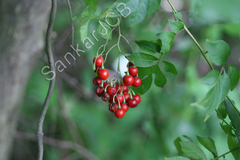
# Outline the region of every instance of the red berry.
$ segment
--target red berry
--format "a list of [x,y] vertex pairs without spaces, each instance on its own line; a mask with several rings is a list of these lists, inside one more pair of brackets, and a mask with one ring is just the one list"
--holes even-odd
[[127,103],[129,107],[133,108],[137,107],[138,103],[136,99],[129,99]]
[[116,112],[118,109],[118,104],[116,103],[113,103],[109,104],[109,110],[112,112]]
[[95,77],[93,80],[94,85],[99,85],[103,82],[102,81],[99,77]]
[[109,77],[109,73],[107,69],[100,69],[102,70],[98,70],[98,77],[103,80],[105,80]]
[[104,89],[109,86],[110,86],[110,83],[108,82],[104,82],[103,85]]
[[122,92],[123,88],[122,84],[116,84],[115,89],[116,87],[117,92],[120,93]]
[[128,92],[129,89],[128,88],[124,83],[123,85],[123,92]]
[[123,109],[119,109],[115,112],[115,116],[118,118],[123,118],[125,114],[124,110]]
[[127,67],[130,68],[128,67],[133,66],[133,63],[132,62],[128,62]]
[[105,92],[101,95],[103,96],[101,97],[103,101],[109,101],[110,100],[110,96],[109,93]]
[[107,91],[109,94],[110,95],[115,95],[117,91],[115,87],[113,87],[109,86],[108,88],[107,86]]
[[133,76],[136,76],[138,73],[138,68],[136,67],[130,66],[129,69],[129,74]]
[[103,68],[101,67],[96,67],[97,68],[93,71],[95,72],[99,72],[97,71]]
[[94,57],[93,62],[94,64],[95,62],[96,67],[101,67],[104,62],[104,60],[102,56],[98,56],[100,57]]
[[98,87],[96,90],[96,94],[100,97],[103,93],[104,92],[104,88],[102,87]]
[[141,102],[141,98],[139,94],[137,94],[132,97],[137,100],[138,104]]
[[121,109],[125,110],[123,111],[126,112],[127,112],[129,108],[127,104],[125,103],[121,103],[120,106],[121,104]]
[[123,78],[123,81],[125,85],[130,86],[134,83],[134,79],[132,75],[127,76],[126,74]]
[[130,99],[130,94],[126,92],[123,92],[123,95],[125,99],[125,103],[126,102]]
[[139,77],[135,77],[134,79],[134,83],[132,85],[135,87],[139,87],[140,86],[142,82],[140,78]]
[[115,102],[120,103],[124,102],[123,101],[123,95],[121,95],[117,94],[115,97]]
[[110,98],[109,103],[113,103],[113,95],[110,95]]

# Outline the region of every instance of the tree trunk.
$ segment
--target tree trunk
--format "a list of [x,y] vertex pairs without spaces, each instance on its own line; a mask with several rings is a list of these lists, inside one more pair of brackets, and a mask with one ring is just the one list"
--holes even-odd
[[30,73],[34,65],[34,61],[39,57],[44,45],[44,32],[47,26],[47,20],[50,7],[50,0],[1,0],[0,3],[0,160],[8,160],[13,138],[15,133],[18,116],[18,110],[21,105],[21,101],[23,97],[24,89]]

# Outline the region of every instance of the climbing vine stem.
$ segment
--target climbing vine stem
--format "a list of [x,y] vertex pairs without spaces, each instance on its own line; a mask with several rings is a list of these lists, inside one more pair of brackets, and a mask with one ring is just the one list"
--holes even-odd
[[[181,21],[183,23],[184,27],[184,29],[188,34],[197,46],[201,53],[204,58],[208,64],[211,69],[211,70],[215,70],[214,69],[211,63],[207,57],[206,58],[206,54],[207,52],[202,49],[202,48],[194,37],[191,33],[187,28],[183,22],[182,20],[178,20]],[[230,98],[229,96],[226,96],[227,98],[233,106],[239,115],[240,117],[240,112],[234,103]],[[172,0],[167,0],[169,3],[172,9],[174,14],[178,13],[177,12],[171,1]]]
[[[43,158],[43,150],[44,152],[43,143],[43,124],[44,120],[49,104],[53,91],[55,83],[55,78],[50,81],[49,87],[46,98],[44,102],[42,110],[38,124],[37,134],[38,142],[38,148],[39,146],[38,155],[38,160],[42,160]],[[54,59],[53,56],[51,42],[51,35],[55,17],[57,9],[57,0],[52,0],[52,4],[51,8],[50,17],[47,30],[46,39],[46,49],[48,60],[48,62],[50,66],[51,71],[55,73]]]

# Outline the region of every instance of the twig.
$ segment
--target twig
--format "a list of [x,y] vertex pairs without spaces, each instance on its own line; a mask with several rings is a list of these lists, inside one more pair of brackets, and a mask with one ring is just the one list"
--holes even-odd
[[[48,145],[57,147],[67,149],[72,149],[77,151],[78,153],[87,158],[90,160],[100,160],[94,154],[85,148],[80,145],[70,141],[60,140],[55,139],[53,138],[47,137],[43,137],[43,142]],[[32,141],[37,141],[35,135],[27,133],[20,132],[16,132],[15,137],[19,139],[24,139]]]
[[[213,69],[214,71],[214,68],[209,60],[206,56],[205,53],[206,55],[206,51],[204,51],[197,41],[191,33],[187,28],[185,24],[183,22],[184,28],[184,29],[188,34],[197,46],[201,53],[204,58],[208,64],[212,71]],[[240,117],[240,112],[236,106],[233,102],[228,95],[226,97],[230,102],[233,106],[237,112]],[[177,12],[172,3],[170,0],[167,0],[169,3],[172,9],[174,14],[178,13]],[[180,20],[178,20],[182,22],[184,21]]]
[[[44,120],[49,104],[53,92],[55,81],[55,79],[54,79],[50,81],[49,87],[46,98],[44,102],[40,118],[38,124],[37,134],[38,140],[39,151],[38,152],[38,160],[42,160],[43,158],[43,149],[44,151],[43,144],[43,124]],[[46,44],[47,52],[48,62],[50,65],[51,71],[55,72],[54,60],[52,51],[51,42],[51,35],[55,17],[57,8],[57,0],[52,0],[52,3],[50,17],[48,26],[47,31],[46,40]]]
[[[72,12],[71,5],[69,0],[67,0],[69,10],[70,14],[71,25],[72,35],[72,46],[74,46],[74,26],[72,16]],[[73,56],[75,59],[75,53],[73,49],[72,50]],[[75,68],[75,60],[73,60],[73,68]]]

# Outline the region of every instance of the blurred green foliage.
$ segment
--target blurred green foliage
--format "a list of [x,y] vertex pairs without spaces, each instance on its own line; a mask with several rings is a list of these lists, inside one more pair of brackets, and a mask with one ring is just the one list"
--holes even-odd
[[[197,48],[184,31],[180,31],[176,37],[170,53],[162,59],[168,61],[175,65],[178,72],[177,76],[171,73],[165,72],[168,82],[163,88],[158,88],[153,84],[148,92],[142,96],[142,101],[138,107],[128,111],[123,119],[116,119],[114,115],[108,111],[108,104],[91,95],[95,92],[95,86],[91,83],[94,76],[92,69],[92,60],[99,46],[106,42],[100,35],[96,35],[99,41],[94,41],[93,47],[77,57],[75,70],[66,63],[67,68],[63,71],[71,77],[64,79],[65,74],[58,73],[59,78],[44,123],[44,136],[59,140],[72,141],[80,144],[101,160],[158,160],[178,154],[173,142],[178,136],[186,135],[197,142],[196,135],[203,137],[211,137],[215,142],[218,154],[222,154],[228,151],[227,136],[221,129],[220,122],[215,113],[205,122],[203,122],[207,110],[191,107],[191,104],[201,99],[211,87],[198,82],[210,69],[201,56]],[[213,41],[222,39],[230,44],[232,51],[227,62],[233,64],[239,69],[239,65],[240,18],[239,9],[240,1],[236,0],[190,0],[179,1],[183,7],[179,10],[183,15],[183,19],[192,33],[201,44],[206,48],[206,39]],[[19,115],[18,132],[36,134],[36,130],[41,108],[47,92],[49,82],[45,80],[46,76],[41,74],[41,69],[46,63],[43,58],[36,66],[29,80]],[[174,18],[172,12],[168,12],[164,5],[166,1],[162,0],[161,5],[157,11],[132,28],[128,28],[128,19],[122,21],[121,25],[123,33],[134,47],[135,51],[140,50],[133,40],[147,39],[152,40],[157,39],[156,34],[162,31],[171,30],[167,20]],[[55,51],[56,59],[62,59],[63,55],[71,50],[70,46],[70,22],[68,9],[65,1],[60,0],[55,25]],[[15,160],[36,159],[37,151],[37,143],[27,138],[16,138],[11,159]],[[77,160],[86,159],[73,148],[65,149],[45,144],[44,160],[73,159]],[[72,0],[73,13],[77,15],[85,6],[84,1]],[[97,14],[101,12],[115,1],[101,0],[98,5]],[[239,87],[229,93],[236,105],[240,106]],[[75,42],[83,48],[79,34],[79,28],[80,22],[75,21]],[[112,64],[118,54],[113,50],[109,55],[106,67],[112,70]],[[125,42],[120,45],[126,54],[132,51]],[[91,21],[89,31],[97,29],[97,21]],[[113,33],[112,38],[108,45],[116,43],[117,33]],[[201,146],[208,159],[213,158],[210,152]],[[76,86],[70,85],[73,77],[77,80]],[[225,159],[232,160],[233,156],[229,153]],[[79,85],[84,87],[76,89]],[[68,116],[64,118],[63,113]]]

